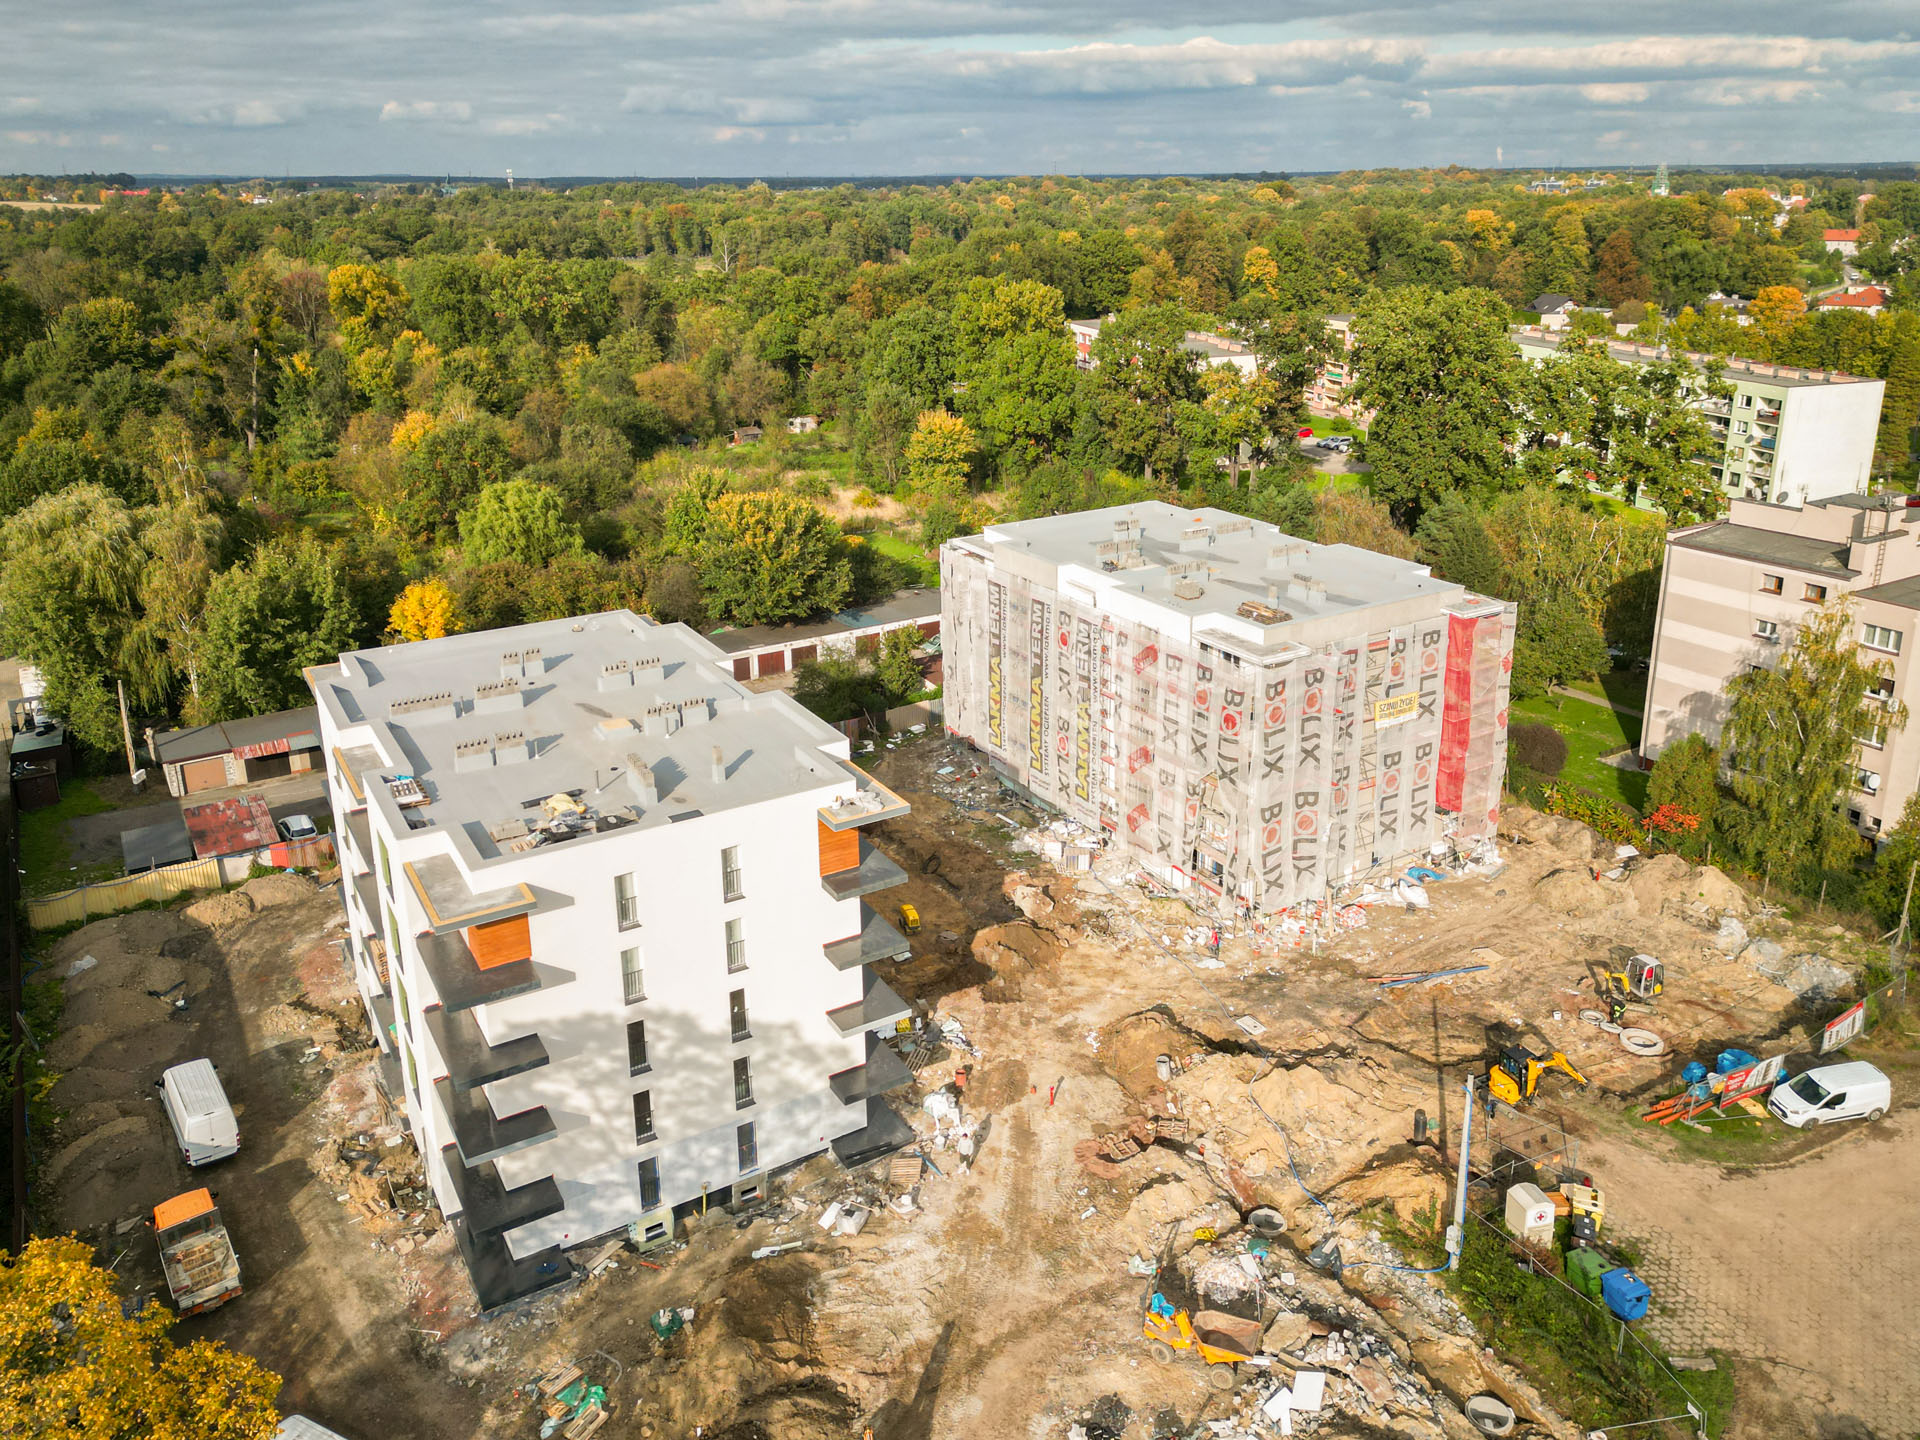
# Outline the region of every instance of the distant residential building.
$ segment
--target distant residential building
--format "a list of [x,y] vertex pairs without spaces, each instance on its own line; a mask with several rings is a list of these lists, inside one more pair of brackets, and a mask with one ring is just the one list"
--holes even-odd
[[749,425],[732,430],[730,437],[730,445],[736,446],[758,442],[763,438],[763,429],[757,425]]
[[[1200,357],[1207,366],[1230,365],[1246,374],[1252,374],[1259,364],[1257,354],[1245,342],[1212,332],[1194,330],[1186,333],[1182,348]],[[1094,369],[1097,363],[1093,353],[1094,345],[1105,322],[1101,319],[1068,320],[1067,327],[1074,346],[1076,363],[1081,369]]]
[[1551,176],[1547,176],[1529,183],[1528,190],[1533,193],[1552,194],[1565,194],[1568,188],[1566,181]]
[[1920,727],[1892,728],[1882,718],[1896,704],[1920,715],[1920,668],[1908,662],[1920,640],[1920,512],[1903,496],[1840,496],[1790,508],[1736,498],[1725,521],[1673,531],[1667,543],[1650,671],[1641,755],[1650,759],[1690,732],[1718,743],[1728,716],[1727,683],[1751,668],[1772,666],[1792,643],[1797,627],[1823,605],[1851,596],[1859,658],[1882,665],[1886,678],[1862,697],[1854,789],[1846,802],[1849,818],[1870,837],[1891,828],[1920,778]]
[[1857,229],[1825,229],[1822,237],[1825,250],[1829,253],[1836,253],[1849,258],[1856,256],[1861,232]]
[[[1704,458],[1715,481],[1727,495],[1790,504],[1866,492],[1885,383],[1843,373],[1745,360],[1725,360],[1722,380],[1733,392],[1723,399],[1706,394],[1704,373],[1710,357],[1685,351],[1682,356],[1700,375],[1692,403],[1707,417],[1715,447]],[[1537,327],[1520,327],[1512,333],[1523,357],[1537,363],[1556,351],[1566,337]],[[1646,365],[1670,357],[1665,348],[1610,340],[1607,353],[1624,364]]]
[[1876,285],[1854,286],[1823,297],[1817,302],[1817,310],[1854,311],[1872,316],[1878,316],[1890,301],[1886,291]]
[[1536,296],[1530,307],[1536,313],[1540,315],[1543,324],[1548,322],[1549,317],[1567,317],[1580,308],[1579,303],[1575,298],[1561,294],[1547,293]]
[[[1341,313],[1325,316],[1326,354],[1306,388],[1304,397],[1309,409],[1318,414],[1361,418],[1347,395],[1354,382],[1351,354],[1354,344],[1353,315]],[[1369,411],[1362,424],[1372,419]]]
[[787,431],[792,434],[803,434],[815,432],[819,427],[818,417],[813,415],[803,415],[788,418],[785,423]]

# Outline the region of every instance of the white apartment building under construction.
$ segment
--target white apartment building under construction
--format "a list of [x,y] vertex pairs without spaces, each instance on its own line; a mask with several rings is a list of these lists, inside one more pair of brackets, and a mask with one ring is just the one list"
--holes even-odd
[[1351,546],[1310,544],[1243,517],[1152,502],[1000,525],[948,542],[941,552],[946,726],[987,753],[995,769],[1045,803],[1092,827],[1165,880],[1268,911],[1322,898],[1333,886],[1425,856],[1437,839],[1492,835],[1504,778],[1514,607],[1433,577],[1426,567]]
[[350,653],[310,671],[341,852],[352,967],[382,1047],[397,1059],[403,1103],[433,1186],[472,1274],[484,1310],[566,1278],[566,1249],[631,1226],[643,1239],[667,1236],[676,1206],[752,1198],[771,1171],[829,1147],[848,1159],[882,1149],[900,1121],[868,1098],[907,1080],[905,1067],[879,1039],[908,1009],[869,967],[907,954],[907,943],[863,899],[905,877],[862,837],[862,827],[906,810],[900,800],[849,764],[847,739],[781,694],[748,694],[719,650],[687,628],[617,612]]

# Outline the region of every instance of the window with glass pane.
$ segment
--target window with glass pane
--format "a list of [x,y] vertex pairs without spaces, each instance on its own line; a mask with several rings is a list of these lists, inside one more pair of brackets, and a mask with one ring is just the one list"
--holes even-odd
[[722,850],[723,892],[724,898],[729,901],[742,898],[743,893],[741,871],[739,861],[738,847],[727,847]]
[[621,961],[625,1002],[630,1005],[645,999],[644,969],[641,948],[635,947],[621,951]]
[[746,969],[745,949],[742,920],[736,918],[725,921],[727,964],[729,972],[737,972]]
[[655,1138],[654,1123],[651,1102],[650,1091],[639,1091],[632,1096],[636,1144],[647,1142]]
[[732,1038],[737,1041],[749,1038],[751,1032],[748,1023],[745,990],[741,989],[730,992],[729,1003]]
[[1867,623],[1864,627],[1863,639],[1865,644],[1870,647],[1897,653],[1901,647],[1901,632],[1887,627]]
[[383,884],[389,891],[392,887],[391,868],[388,850],[384,838],[376,836],[376,841]]
[[751,1104],[753,1100],[751,1069],[751,1061],[746,1056],[733,1060],[734,1084],[737,1107]]
[[749,1122],[739,1126],[737,1130],[739,1169],[741,1173],[748,1173],[757,1167],[757,1142],[754,1122]]
[[633,875],[629,873],[615,877],[616,911],[619,928],[623,930],[637,927],[639,923],[636,894]]
[[412,1038],[411,1016],[404,984],[399,976],[395,975],[393,980],[398,1012],[409,1037]]
[[645,1031],[645,1021],[635,1020],[627,1024],[627,1040],[629,1056],[630,1074],[639,1074],[649,1069],[649,1064]]
[[657,1158],[650,1157],[639,1162],[638,1170],[641,1204],[644,1211],[659,1206],[661,1197],[658,1162]]

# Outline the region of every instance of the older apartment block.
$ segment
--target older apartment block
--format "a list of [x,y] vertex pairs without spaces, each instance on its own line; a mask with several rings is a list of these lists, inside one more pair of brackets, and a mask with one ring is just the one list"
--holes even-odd
[[1735,499],[1726,520],[1676,531],[1668,539],[1650,674],[1642,753],[1651,760],[1680,736],[1697,732],[1717,743],[1727,717],[1726,682],[1748,668],[1773,664],[1812,609],[1851,597],[1855,635],[1862,659],[1878,663],[1886,678],[1862,698],[1855,791],[1848,804],[1850,817],[1869,836],[1892,827],[1920,777],[1920,726],[1894,730],[1876,715],[1891,702],[1920,714],[1911,655],[1920,633],[1920,509],[1909,509],[1904,497],[1847,497],[1787,507]]
[[869,967],[908,954],[907,943],[865,900],[905,876],[863,838],[862,827],[906,811],[903,802],[849,764],[847,739],[781,694],[748,694],[718,649],[685,627],[617,612],[350,653],[311,672],[341,854],[352,966],[380,1043],[394,1059],[410,1127],[486,1309],[566,1278],[568,1248],[632,1225],[642,1237],[666,1237],[675,1207],[753,1197],[769,1172],[831,1146],[846,1159],[883,1149],[898,1118],[868,1099],[908,1079],[903,1064],[878,1040],[908,1009]]
[[947,727],[984,750],[997,771],[1067,816],[1108,832],[1112,842],[1169,882],[1267,911],[1323,897],[1332,886],[1427,853],[1437,839],[1492,834],[1504,777],[1514,607],[1433,577],[1425,567],[1347,545],[1312,545],[1245,517],[1154,502],[1013,523],[948,542],[941,555]]
[[[1713,448],[1705,458],[1714,479],[1728,496],[1792,505],[1867,491],[1885,382],[1842,373],[1737,359],[1724,362],[1723,380],[1732,393],[1724,398],[1707,395],[1703,376],[1694,404],[1705,416],[1714,437]],[[1564,336],[1532,327],[1517,329],[1513,336],[1524,358],[1540,361],[1564,343]],[[1620,341],[1607,343],[1612,358],[1627,364],[1647,364],[1666,357],[1663,349]],[[1685,358],[1703,372],[1707,357],[1689,354]]]

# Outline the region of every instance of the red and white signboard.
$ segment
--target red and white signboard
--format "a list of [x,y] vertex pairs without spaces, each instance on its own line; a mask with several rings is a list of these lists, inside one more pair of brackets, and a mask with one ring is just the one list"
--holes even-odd
[[1819,1053],[1825,1055],[1840,1048],[1863,1032],[1865,1017],[1865,1003],[1861,1000],[1823,1028]]
[[1722,1109],[1744,1098],[1767,1091],[1776,1083],[1783,1071],[1786,1056],[1782,1054],[1727,1073],[1724,1078],[1718,1101],[1718,1108]]

